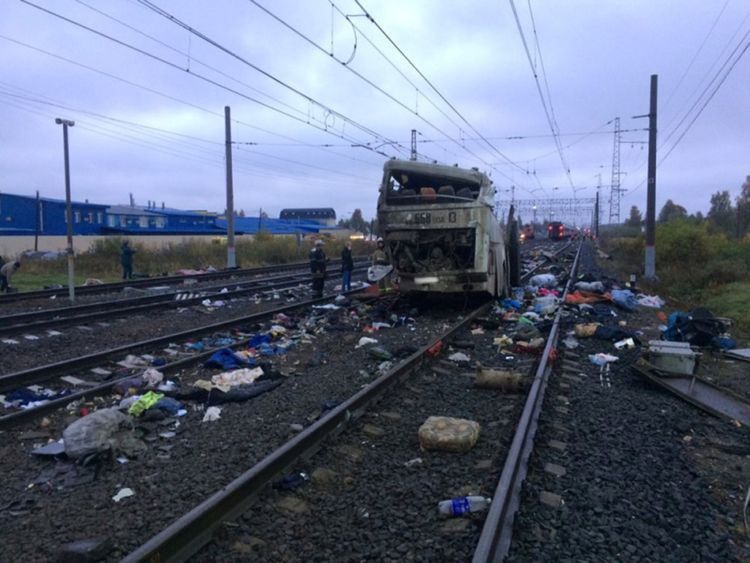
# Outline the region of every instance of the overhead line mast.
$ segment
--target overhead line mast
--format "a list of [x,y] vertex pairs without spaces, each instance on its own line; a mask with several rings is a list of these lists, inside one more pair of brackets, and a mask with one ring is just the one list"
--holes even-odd
[[621,188],[620,179],[621,174],[620,167],[620,147],[621,139],[620,118],[616,117],[614,121],[614,138],[613,155],[612,172],[610,190],[610,197],[609,224],[619,224],[620,220],[620,204],[621,194],[625,191]]

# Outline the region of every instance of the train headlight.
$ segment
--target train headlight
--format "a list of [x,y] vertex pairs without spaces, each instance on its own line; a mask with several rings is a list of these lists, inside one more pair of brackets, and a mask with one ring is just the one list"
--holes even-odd
[[434,284],[438,282],[439,281],[438,277],[434,276],[427,276],[423,277],[415,277],[414,279],[414,283],[417,284],[423,285],[424,284]]

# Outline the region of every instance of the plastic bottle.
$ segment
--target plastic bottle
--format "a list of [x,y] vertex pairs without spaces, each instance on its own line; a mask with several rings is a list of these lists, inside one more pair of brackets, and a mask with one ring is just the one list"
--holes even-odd
[[487,509],[491,502],[490,498],[479,496],[465,496],[442,501],[438,505],[438,510],[441,515],[452,516],[461,516],[469,513],[482,511]]
[[273,484],[273,487],[278,490],[293,490],[299,487],[310,479],[309,475],[304,472],[300,472],[288,475]]

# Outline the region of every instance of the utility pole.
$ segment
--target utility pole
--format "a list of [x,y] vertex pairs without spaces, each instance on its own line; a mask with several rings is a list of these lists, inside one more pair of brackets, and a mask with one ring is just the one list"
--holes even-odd
[[225,105],[225,129],[226,173],[226,209],[227,219],[227,268],[236,268],[236,259],[234,217],[233,192],[232,155],[231,125],[230,120],[230,107]]
[[35,217],[35,228],[34,251],[38,251],[38,240],[41,224],[41,208],[40,195],[38,189],[36,192]]
[[68,127],[74,126],[74,121],[56,118],[55,123],[63,126],[64,159],[65,179],[66,201],[67,244],[68,285],[69,289],[69,299],[71,303],[75,301],[74,256],[73,237],[73,218],[71,198],[69,162],[68,135]]
[[416,129],[412,129],[411,132],[411,153],[410,160],[415,161],[417,160],[417,147],[416,136],[417,132]]
[[657,97],[658,75],[651,75],[650,80],[649,136],[648,159],[648,179],[646,225],[645,258],[645,265],[644,274],[647,279],[652,279],[656,277],[655,262],[655,217],[656,195],[656,152],[657,130]]

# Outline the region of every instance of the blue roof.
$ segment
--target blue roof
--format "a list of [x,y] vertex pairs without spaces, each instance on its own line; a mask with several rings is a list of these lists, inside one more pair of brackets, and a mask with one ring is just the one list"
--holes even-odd
[[[323,227],[319,223],[313,222],[294,222],[277,219],[252,217],[236,217],[234,222],[235,228],[235,232],[239,234],[257,234],[259,223],[261,232],[268,232],[272,234],[276,234],[317,233]],[[226,219],[216,219],[216,224],[224,230],[228,227]]]
[[224,234],[226,229],[211,225],[203,225],[199,226],[193,225],[188,225],[182,226],[178,225],[158,228],[156,227],[147,227],[131,226],[127,227],[117,226],[114,227],[103,225],[100,230],[104,234],[119,234],[138,235],[142,234],[149,235],[194,234]]
[[[77,201],[75,200],[71,200],[71,205],[76,205],[93,207],[105,209],[109,207],[108,205],[95,203]],[[0,192],[0,197],[8,197],[26,199],[33,201],[36,201],[36,196],[30,196],[17,194],[13,194],[5,192]],[[66,205],[66,200],[44,197],[40,197],[39,200],[46,203],[52,203]]]

